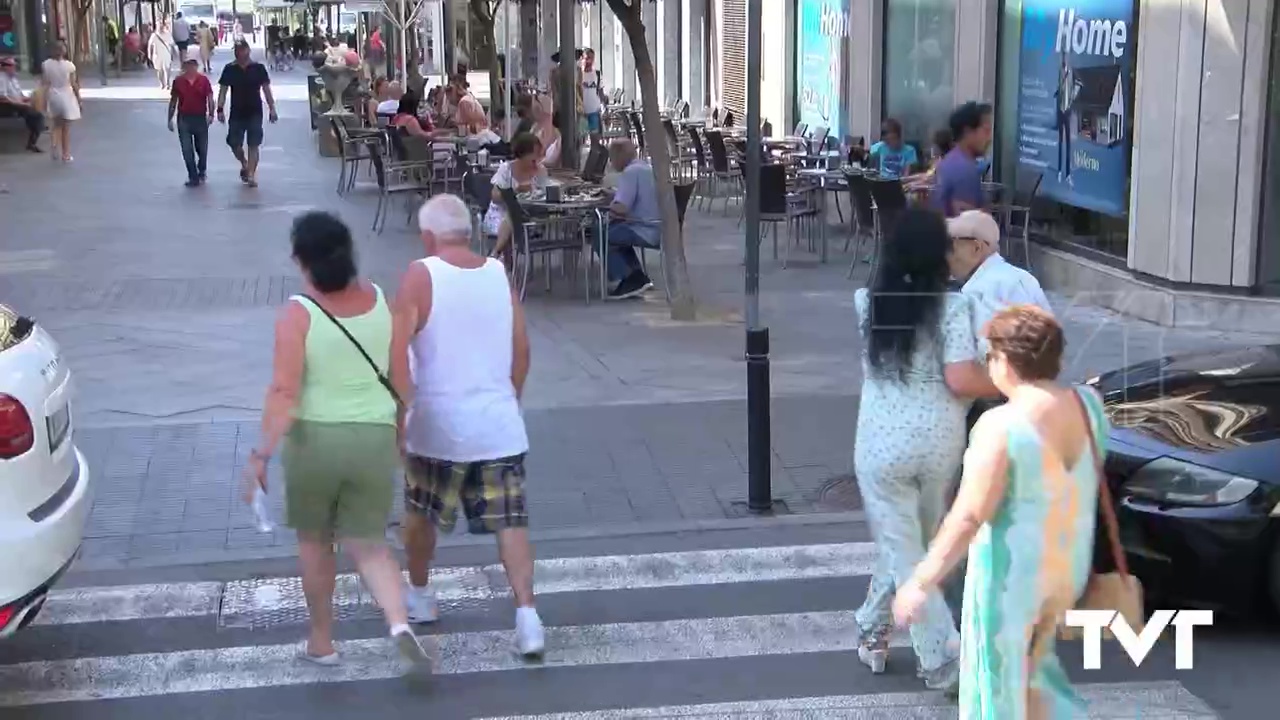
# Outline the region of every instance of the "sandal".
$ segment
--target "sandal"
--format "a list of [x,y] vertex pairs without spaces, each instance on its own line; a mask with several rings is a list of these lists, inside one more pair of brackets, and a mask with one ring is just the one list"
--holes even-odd
[[893,630],[892,626],[883,625],[863,633],[858,646],[858,659],[871,670],[872,674],[883,674],[886,670],[890,636]]

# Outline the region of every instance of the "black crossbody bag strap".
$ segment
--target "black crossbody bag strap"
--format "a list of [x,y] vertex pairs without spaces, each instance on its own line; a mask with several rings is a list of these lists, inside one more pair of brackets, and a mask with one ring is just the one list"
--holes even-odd
[[380,369],[372,358],[358,341],[336,317],[309,295],[304,294],[300,296],[306,299],[323,313],[348,339],[366,361],[375,374],[379,382],[388,392],[399,407],[404,407],[403,400],[386,374]]

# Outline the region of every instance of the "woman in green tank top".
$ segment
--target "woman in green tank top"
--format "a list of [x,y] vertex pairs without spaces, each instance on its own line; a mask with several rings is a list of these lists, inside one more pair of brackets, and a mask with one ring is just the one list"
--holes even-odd
[[336,576],[335,543],[349,552],[370,592],[384,612],[393,639],[403,655],[418,667],[430,668],[431,660],[408,625],[400,569],[385,540],[385,522],[394,501],[394,478],[397,467],[397,398],[384,382],[390,356],[392,317],[380,288],[358,276],[350,231],[337,217],[316,211],[296,218],[292,232],[293,257],[306,280],[306,294],[290,298],[276,322],[273,378],[264,403],[261,446],[253,452],[248,469],[247,500],[268,489],[266,469],[274,451],[281,445],[286,494],[286,523],[297,532],[303,584],[311,620],[310,635],[298,659],[327,666],[341,662],[333,642],[332,598]]

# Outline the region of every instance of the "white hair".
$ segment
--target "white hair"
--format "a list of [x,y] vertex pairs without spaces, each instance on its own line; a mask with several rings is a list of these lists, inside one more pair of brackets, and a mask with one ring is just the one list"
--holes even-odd
[[423,232],[430,232],[440,239],[470,242],[472,234],[472,219],[470,211],[462,199],[453,194],[440,194],[430,198],[421,207],[418,214],[419,229]]

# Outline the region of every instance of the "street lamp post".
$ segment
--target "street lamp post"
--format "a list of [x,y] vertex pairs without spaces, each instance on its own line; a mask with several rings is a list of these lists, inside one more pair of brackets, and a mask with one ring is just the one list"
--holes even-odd
[[559,85],[555,90],[561,121],[560,125],[561,139],[560,145],[561,159],[561,167],[578,168],[579,145],[576,98],[578,89],[577,85],[575,29],[575,11],[576,0],[559,0],[558,9],[559,43],[560,56]]
[[771,445],[769,332],[760,319],[759,304],[760,233],[761,111],[761,48],[762,0],[748,0],[747,15],[746,127],[747,131],[746,182],[745,291],[748,439],[748,510],[755,513],[766,513],[772,509],[771,475]]

